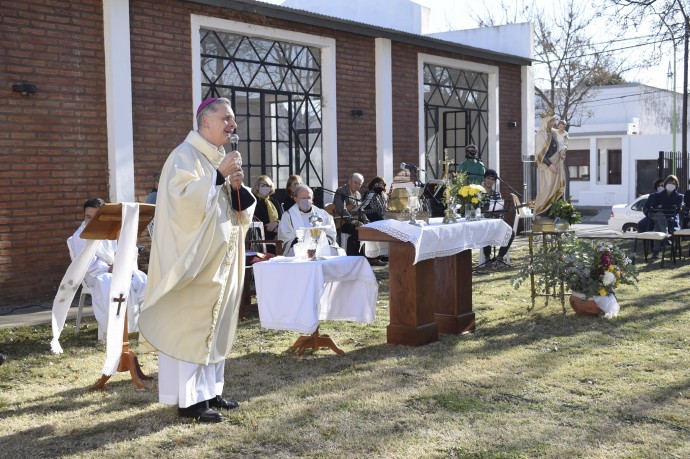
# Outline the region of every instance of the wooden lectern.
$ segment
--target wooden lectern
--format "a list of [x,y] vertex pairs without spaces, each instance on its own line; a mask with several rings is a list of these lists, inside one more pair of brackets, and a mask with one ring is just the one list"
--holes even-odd
[[[101,207],[85,228],[80,236],[84,239],[113,240],[118,240],[122,222],[122,204],[112,202]],[[129,371],[131,377],[136,387],[141,389],[145,387],[141,380],[150,380],[154,378],[144,374],[139,364],[135,353],[129,349],[128,316],[127,308],[125,304],[125,311],[122,350],[117,372]],[[139,218],[137,234],[141,234],[153,219],[155,211],[155,205],[147,204],[139,204]],[[110,375],[101,375],[100,379],[90,388],[96,390],[104,389],[106,383],[109,379]]]

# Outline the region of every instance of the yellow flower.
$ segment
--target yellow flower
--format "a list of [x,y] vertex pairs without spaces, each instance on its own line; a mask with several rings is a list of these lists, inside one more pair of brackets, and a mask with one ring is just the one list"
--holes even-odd
[[459,195],[463,197],[467,197],[468,195],[468,190],[464,187],[459,190]]
[[607,293],[606,289],[602,288],[601,290],[600,288],[599,295],[604,296],[608,295],[607,294]]
[[474,196],[471,200],[472,204],[476,204],[480,201],[475,197]]
[[610,265],[608,268],[609,273],[610,272],[613,272],[615,268],[614,269],[614,265]]

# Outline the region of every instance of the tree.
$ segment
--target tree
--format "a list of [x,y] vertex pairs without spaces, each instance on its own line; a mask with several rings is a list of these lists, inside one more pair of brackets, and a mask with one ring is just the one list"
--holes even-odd
[[657,41],[660,50],[667,43],[672,43],[676,47],[682,38],[684,53],[681,132],[682,136],[682,163],[684,168],[682,182],[687,183],[687,158],[688,104],[688,48],[690,32],[690,7],[686,0],[607,0],[605,8],[612,10],[615,17],[625,26],[631,25],[637,28],[647,21],[651,22],[652,30],[656,30]]
[[[616,61],[608,50],[609,45],[595,45],[587,29],[598,17],[596,10],[589,13],[585,4],[575,0],[568,0],[565,5],[557,3],[559,9],[554,8],[553,14],[549,15],[543,10],[537,9],[535,2],[518,6],[513,2],[501,4],[502,20],[508,23],[520,20],[533,22],[535,30],[535,92],[538,98],[537,111],[551,111],[570,124],[580,124],[593,115],[584,110],[584,103],[594,97],[597,86],[620,83],[624,81],[621,75],[629,69],[624,67],[624,63]],[[497,18],[501,16],[487,9],[484,17],[474,17],[480,26],[497,26]]]

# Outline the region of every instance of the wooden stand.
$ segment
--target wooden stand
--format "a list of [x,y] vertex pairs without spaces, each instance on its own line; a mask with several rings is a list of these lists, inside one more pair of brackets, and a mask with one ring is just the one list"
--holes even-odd
[[300,336],[293,345],[288,348],[288,351],[296,350],[297,355],[302,355],[305,350],[311,347],[313,351],[317,351],[320,347],[325,347],[329,348],[339,355],[345,355],[344,351],[340,349],[328,335],[321,335],[320,336],[318,326],[316,330],[313,334]]
[[[132,351],[129,350],[128,317],[128,314],[126,310],[124,321],[123,339],[122,350],[117,370],[117,372],[124,372],[129,371],[131,377],[135,385],[139,389],[144,389],[145,387],[141,380],[152,380],[153,378],[144,374],[138,362],[136,354]],[[105,388],[106,382],[110,379],[111,375],[101,375],[100,379],[89,389],[94,390],[101,390]]]
[[[561,232],[549,231],[539,231],[534,230],[522,232],[528,234],[530,263],[534,262],[535,244],[541,238],[542,249],[545,251],[561,250],[561,237],[567,234],[573,235],[575,230],[570,230]],[[548,301],[550,297],[559,298],[561,303],[562,309],[564,314],[566,313],[565,302],[565,288],[564,281],[561,279],[557,286],[553,291],[547,287],[542,290],[540,290],[534,273],[530,273],[531,299],[531,306],[528,310],[534,309],[535,305],[535,301],[538,296],[542,296],[546,298],[546,304],[548,307]]]
[[[115,240],[119,238],[122,221],[122,204],[115,203],[102,206],[83,231],[81,237],[85,239],[96,239],[100,240],[107,239]],[[153,379],[142,372],[135,353],[129,349],[128,316],[126,304],[125,311],[121,354],[117,372],[129,371],[131,377],[136,387],[143,390],[145,387],[141,380],[149,380]],[[147,204],[139,204],[139,210],[138,235],[146,228],[153,218],[155,210],[155,205]],[[94,390],[103,390],[106,383],[112,375],[101,375],[100,379],[89,389]]]

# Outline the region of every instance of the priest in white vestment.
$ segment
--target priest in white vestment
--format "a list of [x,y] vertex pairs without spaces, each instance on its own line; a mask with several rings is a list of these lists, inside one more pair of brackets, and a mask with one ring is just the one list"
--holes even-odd
[[244,239],[256,202],[249,188],[242,185],[244,177],[241,166],[241,155],[236,150],[226,154],[224,148],[236,126],[235,117],[228,99],[204,99],[197,111],[198,131],[191,131],[185,140],[169,156],[162,169],[157,196],[156,222],[152,238],[148,286],[139,321],[141,336],[159,351],[159,402],[178,406],[178,415],[204,422],[219,422],[223,416],[212,408],[236,408],[239,402],[223,399],[224,365],[235,338],[245,267]]
[[[99,327],[99,339],[103,339],[108,327],[108,315],[110,302],[109,296],[113,265],[117,248],[117,240],[102,240],[98,246],[96,253],[88,268],[83,281],[88,286],[91,295],[93,312]],[[128,331],[133,332],[138,331],[138,318],[140,306],[144,298],[147,279],[146,274],[135,267],[132,274],[132,282],[127,304],[128,308]],[[85,240],[81,238],[81,234],[88,223],[105,203],[102,198],[90,198],[84,204],[84,221],[68,241],[71,255],[75,257],[82,251],[85,245]]]
[[325,232],[328,243],[331,247],[331,255],[345,255],[345,251],[338,246],[336,242],[337,233],[333,218],[328,212],[313,205],[313,191],[306,185],[300,183],[295,190],[295,194],[294,199],[296,204],[291,207],[282,215],[278,229],[278,238],[283,242],[284,252],[284,256],[294,256],[294,245],[302,235],[299,229],[312,227],[310,217],[315,216],[319,217],[322,221],[318,226],[326,226]]

